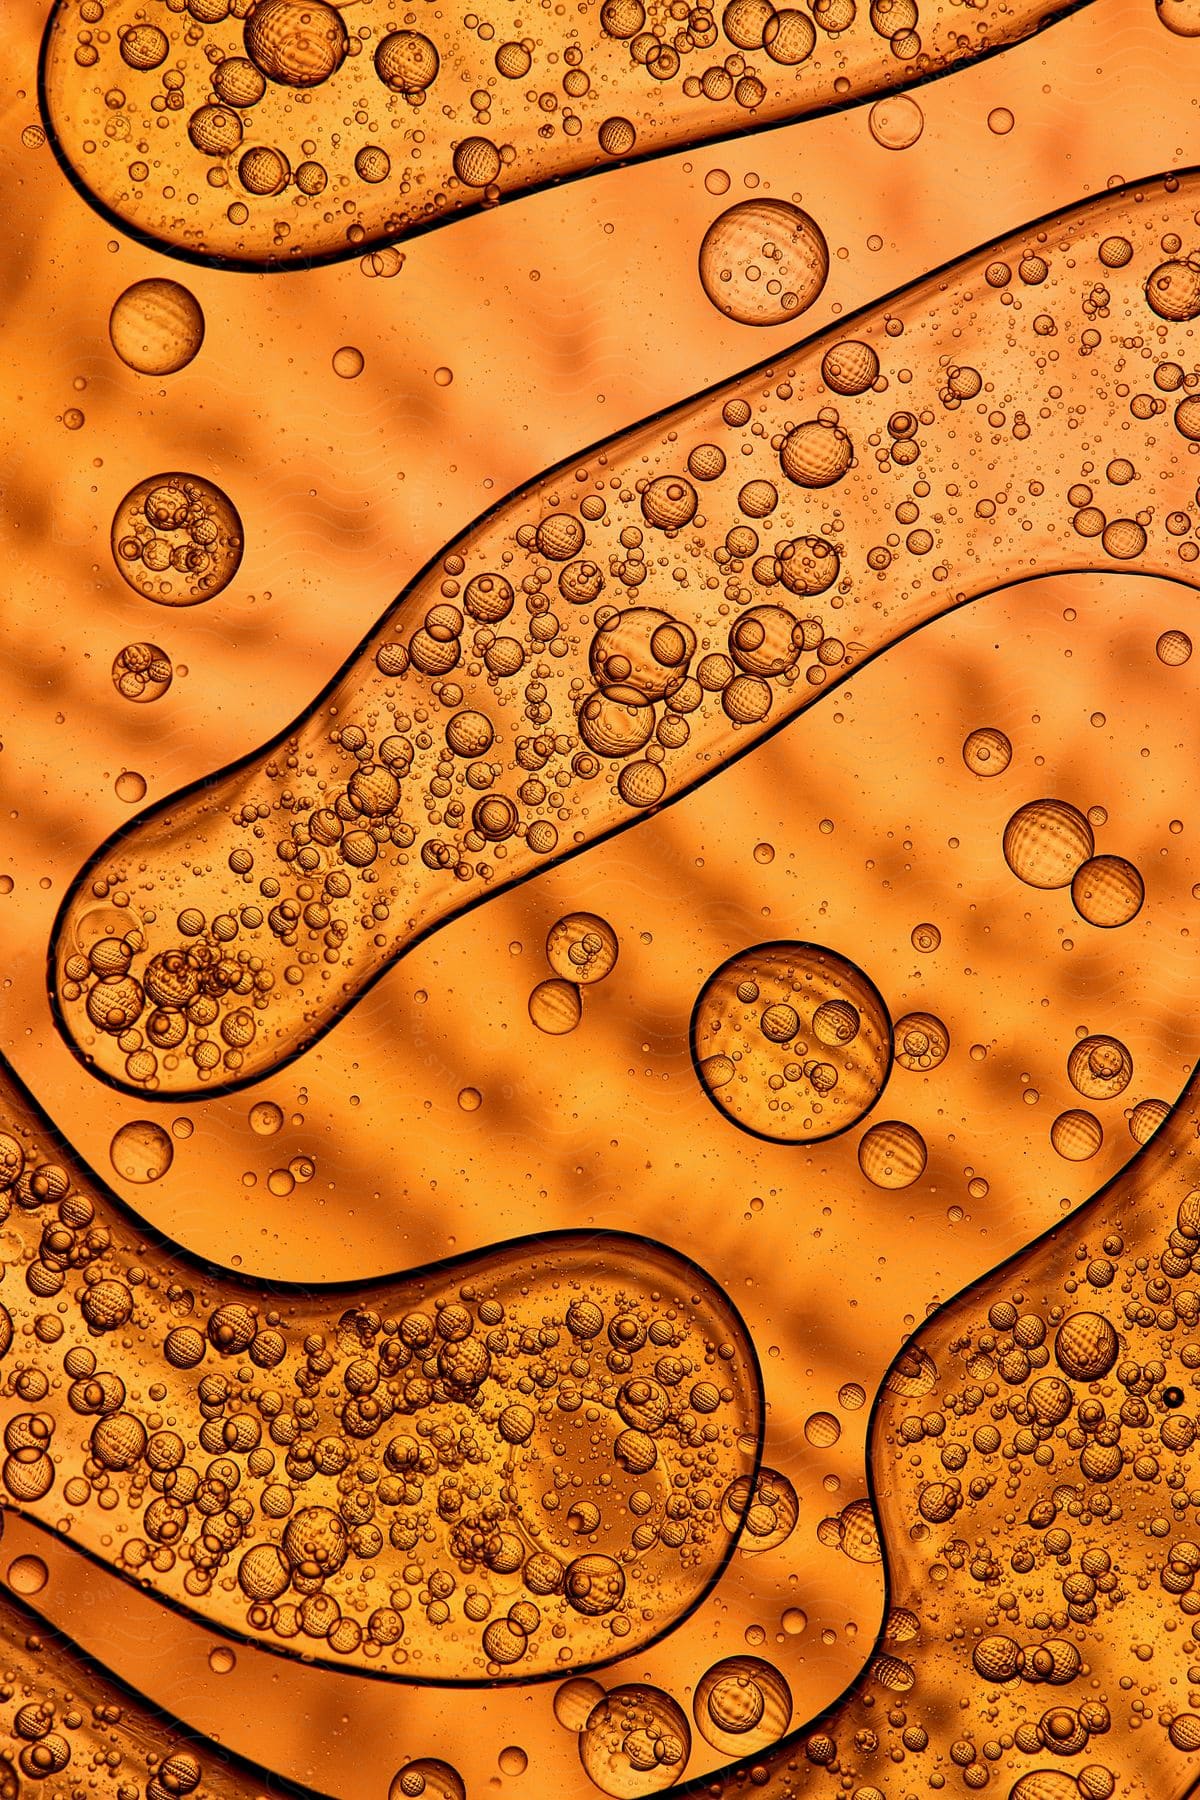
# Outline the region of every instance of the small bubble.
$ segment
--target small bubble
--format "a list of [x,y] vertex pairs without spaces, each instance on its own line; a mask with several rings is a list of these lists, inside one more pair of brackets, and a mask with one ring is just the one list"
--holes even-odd
[[454,377],[453,371],[447,367],[443,366],[437,368],[434,373],[434,379],[437,385],[447,387],[452,384]]
[[335,351],[332,358],[332,366],[335,373],[342,379],[351,380],[357,378],[362,372],[365,365],[365,359],[361,350],[354,346],[342,346]]
[[1015,121],[1014,114],[1006,107],[996,107],[991,110],[987,117],[987,124],[990,131],[996,135],[1007,135],[1013,128]]
[[284,1117],[282,1108],[272,1101],[258,1101],[249,1109],[248,1120],[251,1128],[256,1134],[267,1136],[276,1134],[283,1127]]
[[147,791],[147,782],[140,772],[129,770],[122,770],[113,785],[117,798],[127,804],[137,804],[144,798]]
[[231,1648],[224,1646],[217,1646],[210,1650],[208,1658],[209,1666],[213,1673],[220,1675],[230,1674],[235,1668],[237,1661],[236,1654]]
[[478,1110],[482,1103],[482,1093],[475,1087],[465,1087],[458,1093],[458,1106],[465,1112],[473,1112]]
[[19,1594],[29,1596],[39,1593],[47,1584],[50,1575],[47,1566],[41,1558],[31,1553],[15,1558],[8,1568],[7,1577],[9,1586]]

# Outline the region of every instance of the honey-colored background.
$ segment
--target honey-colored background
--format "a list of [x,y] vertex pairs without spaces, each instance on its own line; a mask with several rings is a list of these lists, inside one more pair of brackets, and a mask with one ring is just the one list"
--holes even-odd
[[[868,1651],[882,1604],[881,1573],[817,1542],[818,1522],[864,1491],[865,1409],[838,1408],[843,1382],[873,1390],[905,1331],[948,1295],[1086,1198],[1133,1150],[1124,1111],[1142,1097],[1174,1098],[1199,1051],[1192,932],[1200,929],[1195,715],[1200,662],[1166,670],[1154,657],[1155,636],[1194,617],[1187,589],[1127,576],[1032,582],[949,617],[890,652],[768,744],[675,807],[446,928],[410,956],[311,1054],[252,1092],[190,1107],[133,1102],[88,1079],[53,1031],[43,983],[46,940],[57,905],[78,864],[129,812],[113,791],[122,769],[142,772],[152,801],[260,743],[296,715],[408,578],[478,511],[558,458],[787,345],[796,330],[753,331],[721,319],[701,293],[694,257],[710,219],[749,190],[799,198],[824,227],[833,255],[828,287],[804,323],[813,329],[989,238],[1089,192],[1200,157],[1200,42],[1169,36],[1146,0],[1101,0],[1034,41],[920,92],[925,135],[900,155],[877,147],[859,110],[553,190],[417,240],[396,280],[366,280],[355,264],[274,278],[195,271],[119,239],[66,187],[46,146],[27,148],[42,5],[10,0],[3,9],[0,487],[0,877],[0,1045],[86,1158],[118,1186],[106,1150],[119,1123],[150,1111],[177,1130],[174,1167],[157,1185],[121,1190],[153,1223],[204,1255],[292,1280],[372,1275],[532,1230],[595,1223],[660,1236],[706,1264],[742,1309],[764,1361],[768,1455],[803,1495],[799,1527],[782,1549],[735,1564],[683,1630],[600,1679],[654,1679],[690,1709],[690,1686],[710,1661],[749,1646],[776,1661],[793,1687],[797,1723],[834,1697]],[[476,1796],[494,1787],[539,1800],[591,1793],[545,1686],[453,1694],[317,1673],[245,1648],[225,1675],[207,1660],[217,1642],[19,1524],[0,1555],[36,1548],[52,1571],[37,1604],[119,1672],[226,1744],[345,1800],[382,1800],[395,1768],[416,1755],[446,1756]],[[699,1093],[686,1047],[689,1012],[703,978],[733,950],[773,936],[807,937],[853,956],[899,1014],[928,1008],[950,1025],[951,1057],[927,1078],[896,1069],[877,1113],[917,1124],[931,1150],[925,1178],[899,1195],[866,1185],[849,1137],[809,1149],[770,1146],[735,1131]],[[215,477],[242,511],[248,548],[236,582],[208,606],[177,613],[144,603],[115,575],[107,543],[115,503],[142,475],[179,466]],[[1149,897],[1133,926],[1103,934],[1074,917],[1068,895],[1023,889],[1003,864],[999,837],[1012,809],[1044,793],[1109,810],[1097,844],[1139,863]],[[124,286],[154,272],[185,280],[206,309],[208,340],[191,368],[161,383],[132,375],[108,348],[106,315]],[[620,935],[621,961],[569,1038],[539,1036],[525,1014],[549,925],[578,907],[602,912]],[[1097,1104],[1106,1142],[1092,1163],[1066,1164],[1049,1147],[1050,1122],[1071,1103],[1066,1054],[1080,1027],[1113,1032],[1131,1047],[1136,1076],[1123,1099]],[[150,707],[118,699],[108,669],[124,643],[155,640],[188,672]],[[962,738],[981,724],[1002,725],[1015,745],[1008,774],[983,783],[962,766]],[[276,1099],[291,1121],[275,1139],[253,1136],[246,1115],[256,1098]],[[316,1161],[314,1179],[281,1197],[266,1176],[301,1153]],[[802,1423],[817,1408],[842,1418],[837,1447],[812,1450]],[[357,381],[335,377],[330,357],[350,343],[367,359]],[[918,955],[909,934],[923,920],[942,930],[938,953]],[[496,1756],[512,1743],[529,1753],[523,1776],[500,1775]],[[987,129],[996,106],[1016,115],[1008,136]],[[689,1774],[721,1760],[698,1740]],[[732,177],[727,197],[705,190],[714,169]]]

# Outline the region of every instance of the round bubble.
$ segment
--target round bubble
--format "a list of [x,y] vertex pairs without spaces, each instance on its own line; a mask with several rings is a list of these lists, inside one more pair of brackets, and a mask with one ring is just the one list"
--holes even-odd
[[693,1717],[702,1736],[715,1748],[735,1757],[764,1749],[781,1739],[791,1720],[792,1702],[791,1689],[781,1673],[768,1661],[749,1655],[728,1656],[708,1669],[697,1685],[693,1699]]
[[849,1129],[875,1104],[887,1080],[892,1060],[892,1024],[881,995],[863,971],[833,950],[804,942],[774,941],[741,952],[720,966],[709,978],[696,1001],[691,1020],[691,1051],[701,1087],[720,1113],[750,1133],[777,1143],[816,1142]]
[[915,1012],[904,1016],[896,1025],[894,1031],[894,1053],[896,1062],[905,1069],[914,1072],[928,1070],[938,1066],[948,1054],[950,1043],[949,1031],[945,1024],[932,1013]]
[[546,940],[546,957],[556,975],[571,983],[584,984],[599,982],[611,973],[618,959],[619,947],[616,933],[605,920],[592,913],[580,912],[565,915],[552,926]]
[[1137,868],[1126,859],[1111,855],[1102,855],[1087,860],[1074,872],[1071,885],[1072,900],[1078,914],[1090,924],[1105,929],[1112,929],[1131,922],[1141,910],[1145,895],[1143,878]]
[[683,1773],[691,1750],[691,1735],[687,1720],[676,1702],[662,1690],[643,1683],[633,1683],[612,1689],[597,1703],[578,1739],[581,1762],[588,1777],[603,1793],[625,1800],[664,1789],[676,1783]]
[[604,1698],[605,1690],[599,1682],[591,1678],[581,1676],[569,1679],[556,1689],[553,1704],[555,1719],[564,1729],[580,1732],[586,1727],[588,1720],[598,1703]]
[[174,671],[167,653],[150,642],[138,642],[125,645],[114,659],[111,671],[112,684],[121,697],[135,703],[145,704],[161,698],[171,686]]
[[387,1800],[466,1800],[466,1786],[458,1771],[442,1760],[433,1758],[420,1758],[404,1764],[393,1777],[389,1786]]
[[[1156,655],[1161,662],[1168,666],[1181,666],[1190,659],[1193,647],[1191,637],[1182,630],[1173,628],[1161,634],[1156,642]],[[1200,4],[1198,4],[1198,19],[1200,19]]]
[[1082,813],[1068,803],[1051,797],[1028,802],[1013,814],[1006,825],[1003,840],[1003,854],[1012,872],[1026,884],[1042,890],[1068,886],[1080,864],[1091,856],[1094,848],[1092,828]]
[[788,1477],[775,1469],[763,1466],[754,1480],[748,1475],[739,1475],[725,1490],[720,1505],[722,1522],[730,1533],[742,1527],[739,1547],[745,1554],[756,1554],[777,1548],[790,1536],[798,1521],[799,1499],[794,1486]]
[[1059,1155],[1070,1161],[1084,1161],[1090,1159],[1100,1149],[1103,1139],[1103,1129],[1098,1119],[1088,1111],[1080,1109],[1070,1109],[1060,1114],[1053,1122],[1050,1134],[1052,1146]]
[[899,1190],[913,1185],[924,1172],[927,1161],[927,1149],[921,1134],[910,1124],[900,1121],[882,1121],[865,1132],[858,1146],[858,1160],[862,1172],[872,1184],[882,1189]]
[[142,1184],[158,1180],[170,1169],[174,1153],[171,1139],[164,1129],[152,1121],[136,1120],[126,1123],[117,1130],[110,1143],[110,1160],[118,1175],[126,1181]]
[[582,1015],[582,999],[578,985],[560,978],[554,978],[539,983],[531,992],[528,1003],[529,1017],[537,1029],[548,1035],[566,1035],[579,1025]]
[[1129,1049],[1118,1039],[1098,1033],[1079,1040],[1072,1048],[1068,1056],[1067,1073],[1072,1084],[1081,1095],[1094,1100],[1113,1098],[1127,1087],[1133,1075],[1133,1062]]
[[147,599],[166,606],[191,606],[215,597],[233,580],[241,561],[243,546],[242,522],[226,493],[202,476],[175,472],[148,477],[128,492],[114,513],[110,542],[117,570],[130,587]]
[[880,146],[896,152],[910,147],[918,141],[924,129],[924,115],[916,101],[909,95],[898,94],[887,96],[875,102],[867,116],[871,135]]
[[727,318],[752,326],[776,325],[797,317],[814,303],[825,285],[829,268],[828,246],[820,227],[805,211],[789,202],[765,198],[742,202],[726,210],[711,224],[702,241],[699,257],[700,279],[708,300]]
[[1006,770],[1012,760],[1012,744],[1007,735],[997,727],[981,727],[972,731],[965,740],[962,752],[964,764],[974,774],[982,778],[997,776]]
[[109,321],[109,337],[116,354],[133,372],[160,377],[180,371],[193,360],[201,348],[206,331],[203,311],[192,293],[178,282],[164,278],[151,278],[134,283],[119,296],[112,309]]

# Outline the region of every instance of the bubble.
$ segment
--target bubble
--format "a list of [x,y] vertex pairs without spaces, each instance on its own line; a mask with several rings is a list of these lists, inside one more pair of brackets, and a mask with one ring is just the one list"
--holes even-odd
[[147,784],[143,775],[138,771],[123,770],[118,775],[114,783],[114,790],[118,799],[127,804],[136,805],[143,800],[147,791]]
[[880,365],[878,354],[871,345],[858,340],[847,340],[834,345],[824,353],[821,366],[822,379],[831,391],[842,396],[856,396],[869,390],[879,377]]
[[1169,1104],[1161,1099],[1149,1098],[1138,1102],[1129,1115],[1129,1131],[1135,1142],[1145,1144],[1167,1119],[1171,1111]]
[[866,1402],[866,1391],[859,1383],[845,1383],[839,1390],[838,1399],[840,1405],[847,1410],[859,1410]]
[[828,247],[818,224],[793,203],[772,199],[756,199],[735,204],[720,215],[706,231],[699,253],[699,274],[706,296],[718,311],[739,323],[758,326],[774,325],[799,316],[815,302],[824,287],[829,269]]
[[291,88],[308,89],[325,83],[339,70],[350,46],[346,28],[337,9],[323,0],[258,0],[246,22],[244,34],[245,53],[269,81]]
[[1005,828],[1003,843],[1004,857],[1013,873],[1026,884],[1042,890],[1068,886],[1080,865],[1093,855],[1094,843],[1092,829],[1085,817],[1074,807],[1058,799],[1040,799],[1028,803],[1014,812]]
[[549,1035],[564,1035],[576,1029],[582,1017],[582,997],[576,984],[562,979],[554,978],[539,983],[530,993],[528,1005],[529,1017],[537,1029]]
[[895,151],[903,150],[910,147],[918,141],[924,129],[924,114],[912,96],[900,94],[876,101],[871,107],[868,117],[869,128],[872,136],[881,147]]
[[434,374],[434,379],[437,385],[444,387],[451,385],[454,378],[453,372],[449,367],[442,366],[435,369]]
[[927,1148],[921,1135],[912,1125],[898,1121],[883,1121],[871,1127],[860,1140],[858,1148],[858,1162],[863,1174],[874,1185],[882,1189],[897,1190],[912,1186],[923,1174],[927,1163]]
[[139,374],[161,376],[176,373],[188,365],[199,352],[205,336],[205,319],[200,305],[188,289],[176,281],[164,278],[151,278],[135,282],[120,295],[114,304],[109,318],[109,335],[114,351],[125,365]]
[[1090,1310],[1070,1313],[1058,1329],[1054,1341],[1054,1355],[1060,1369],[1069,1379],[1086,1382],[1097,1381],[1110,1371],[1117,1359],[1119,1342],[1116,1332],[1107,1318]]
[[[179,1251],[103,1187],[16,1088],[0,1058],[0,1209],[6,1212],[7,1303],[0,1306],[0,1358],[22,1345],[10,1368],[14,1400],[46,1411],[6,1411],[1,1481],[9,1503],[39,1516],[108,1568],[207,1626],[287,1653],[300,1633],[306,1657],[385,1676],[433,1666],[452,1683],[561,1676],[564,1642],[580,1672],[622,1648],[635,1653],[692,1609],[723,1568],[731,1543],[718,1496],[754,1466],[762,1426],[755,1361],[735,1312],[699,1268],[646,1240],[592,1231],[542,1234],[380,1282],[262,1286]],[[119,1129],[111,1152],[118,1175],[133,1182],[159,1178],[169,1162],[171,1138],[141,1119]],[[542,1505],[550,1465],[577,1505],[591,1508],[585,1540]],[[558,1438],[580,1395],[579,1361],[592,1355],[605,1380],[587,1395],[587,1433]],[[91,956],[118,983],[129,945],[109,932],[93,939]],[[292,1187],[314,1175],[312,1158],[296,1156],[284,1171]],[[89,1503],[110,1491],[126,1527],[114,1543],[111,1503]],[[469,1483],[455,1448],[469,1430]],[[546,1518],[534,1543],[523,1527],[530,1517]],[[277,1426],[281,1406],[306,1432]],[[413,1532],[417,1490],[430,1497]],[[709,1498],[691,1492],[700,1465]]]
[[910,935],[911,946],[922,954],[932,954],[940,947],[942,939],[941,930],[932,922],[922,922],[915,926]]
[[1094,1115],[1084,1110],[1072,1109],[1060,1114],[1052,1124],[1050,1135],[1053,1148],[1064,1159],[1077,1162],[1087,1160],[1099,1150],[1103,1140],[1103,1128]]
[[546,939],[546,957],[556,975],[571,983],[584,985],[604,980],[616,966],[619,950],[617,937],[611,926],[596,914],[580,912],[564,915],[551,928]]
[[892,1027],[883,999],[863,971],[831,949],[795,942],[772,942],[738,953],[710,975],[693,1008],[690,1035],[693,1064],[704,1092],[722,1115],[757,1136],[781,1143],[817,1142],[850,1128],[875,1104],[891,1069]]
[[241,520],[228,497],[215,484],[196,474],[167,473],[146,478],[129,491],[114,514],[111,533],[112,554],[118,571],[130,587],[147,599],[167,606],[190,606],[212,598],[228,585],[240,565],[243,545]]
[[817,1412],[806,1418],[804,1426],[804,1435],[809,1444],[816,1448],[830,1448],[840,1439],[841,1427],[835,1416],[826,1412]]
[[1002,774],[1012,761],[1012,744],[1007,735],[997,727],[981,727],[972,731],[965,740],[962,753],[965,765],[975,775],[986,778]]
[[419,1758],[404,1764],[393,1777],[388,1790],[388,1800],[466,1800],[467,1793],[466,1786],[458,1772],[453,1766],[440,1759],[432,1758]]
[[[1186,389],[1188,319],[1169,320],[1149,302],[1183,295],[1185,275],[1150,279],[1192,252],[1193,178],[1153,189],[1154,238],[1129,222],[1152,215],[1126,193],[1105,193],[861,312],[848,335],[803,344],[769,380],[761,372],[687,401],[604,450],[530,483],[444,548],[295,727],[286,756],[271,745],[182,799],[170,796],[107,845],[66,897],[54,939],[56,1017],[78,1054],[125,1091],[197,1096],[263,1079],[310,1046],[424,932],[673,800],[755,745],[905,634],[988,586],[1035,573],[1111,567],[1104,471],[1121,462],[1139,468],[1140,571],[1164,578],[1187,571],[1183,540],[1165,522],[1195,505],[1173,407],[1200,432],[1200,398]],[[125,894],[136,944],[128,975],[137,986],[182,951],[226,970],[244,957],[263,984],[253,999],[206,972],[201,1007],[148,1005],[130,1023],[146,1041],[122,1044],[122,1019],[137,998],[67,974],[78,918],[95,903],[94,886]],[[1021,422],[1042,418],[1051,370],[1016,347],[1044,312],[1081,342],[1055,369],[1053,415],[1085,418],[1094,489],[1074,467],[1050,483]],[[398,128],[385,134],[392,149],[420,134],[425,167],[452,87],[447,71],[414,125],[408,96],[382,86],[375,71],[376,32],[324,90],[348,108],[359,75]],[[876,26],[860,5],[858,29],[923,60],[910,0],[875,0]],[[1163,454],[1125,456],[1139,405],[1163,392]],[[493,744],[477,757],[447,754],[446,724],[464,712],[489,719]],[[951,436],[960,467],[989,465],[989,495],[951,496]],[[1120,394],[1125,340],[1147,347],[1145,393]],[[628,39],[597,23],[607,56],[654,35],[616,0],[607,18],[634,20]],[[1069,856],[1055,839],[1049,879],[1065,886],[1095,849],[1086,839]],[[264,105],[294,106],[313,121],[325,100],[269,85]],[[1102,250],[1117,235],[1136,247],[1128,266],[1112,272]],[[766,28],[770,14],[752,5],[734,29]],[[205,72],[218,36],[200,31],[195,49]],[[170,71],[185,49],[169,9]],[[458,28],[426,21],[449,54]],[[446,155],[473,128],[464,119],[442,145]],[[175,931],[183,912],[199,918],[195,937]],[[1102,280],[1111,322],[1093,320]],[[986,585],[978,556],[980,530],[989,540]],[[437,215],[432,179],[420,201]],[[490,69],[499,37],[479,52]],[[732,1072],[714,1060],[711,1086]],[[418,709],[442,728],[417,729]],[[351,159],[370,132],[354,129]]]
[[479,1090],[473,1087],[465,1087],[458,1093],[458,1104],[461,1110],[468,1112],[478,1111],[482,1103],[482,1095]]
[[233,1672],[237,1664],[236,1653],[230,1648],[226,1646],[214,1646],[210,1651],[208,1657],[209,1667],[214,1674],[225,1675]]
[[258,1135],[267,1136],[274,1135],[282,1128],[284,1121],[283,1109],[275,1102],[263,1100],[255,1102],[250,1108],[248,1114],[248,1121],[253,1132]]
[[520,1746],[508,1746],[499,1751],[498,1764],[502,1773],[511,1776],[518,1776],[524,1773],[528,1766],[528,1755]]
[[693,1717],[702,1736],[715,1748],[735,1757],[751,1754],[779,1741],[787,1729],[792,1714],[792,1696],[786,1680],[773,1665],[760,1658],[745,1655],[726,1658],[710,1667],[698,1682],[693,1699]]
[[577,1732],[583,1732],[590,1716],[604,1696],[605,1690],[599,1682],[590,1678],[581,1676],[572,1678],[562,1683],[555,1691],[553,1706],[555,1719],[563,1728]]
[[904,1069],[915,1072],[935,1068],[945,1059],[950,1047],[949,1033],[945,1024],[932,1013],[916,1012],[906,1015],[897,1022],[894,1029],[894,1053],[896,1062]]
[[1067,1071],[1070,1081],[1079,1093],[1090,1099],[1096,1100],[1113,1098],[1125,1090],[1133,1076],[1133,1062],[1129,1051],[1121,1040],[1100,1034],[1086,1036],[1073,1045],[1068,1057]]
[[8,1567],[7,1576],[8,1585],[16,1593],[23,1596],[31,1596],[40,1592],[46,1587],[49,1579],[49,1571],[44,1561],[36,1554],[25,1554],[14,1559]]
[[726,1528],[731,1532],[742,1526],[739,1548],[746,1554],[756,1554],[775,1549],[788,1539],[797,1524],[800,1500],[791,1481],[780,1471],[763,1466],[754,1480],[748,1475],[738,1477],[726,1490],[721,1499],[721,1515]]
[[1011,132],[1015,123],[1014,115],[1011,110],[1005,107],[997,107],[989,111],[987,118],[988,129],[995,135],[1006,135]]
[[110,1160],[118,1175],[126,1181],[143,1184],[159,1180],[171,1167],[174,1154],[173,1144],[167,1132],[150,1120],[130,1121],[118,1128],[110,1143]]
[[1186,38],[1200,36],[1200,7],[1195,0],[1155,0],[1156,14],[1161,24],[1174,35]]
[[1089,923],[1104,929],[1112,929],[1131,922],[1141,910],[1145,895],[1143,879],[1135,866],[1124,858],[1103,854],[1083,862],[1075,872],[1071,882],[1072,901],[1078,914]]
[[[1189,660],[1192,653],[1192,641],[1188,634],[1178,629],[1171,629],[1161,634],[1157,640],[1155,648],[1158,659],[1166,665],[1172,667],[1181,666]],[[1200,13],[1198,13],[1198,28],[1197,35],[1200,35]]]
[[365,365],[365,359],[361,350],[353,346],[341,346],[333,353],[332,362],[333,372],[343,379],[349,380],[357,378],[362,372]]
[[691,1749],[691,1732],[683,1712],[665,1692],[642,1682],[614,1687],[598,1701],[578,1739],[581,1762],[588,1777],[600,1791],[621,1800],[659,1791],[676,1783],[683,1774]]
[[169,655],[158,646],[148,642],[126,644],[114,659],[111,672],[114,687],[121,697],[134,703],[145,704],[161,698],[171,686],[174,674]]

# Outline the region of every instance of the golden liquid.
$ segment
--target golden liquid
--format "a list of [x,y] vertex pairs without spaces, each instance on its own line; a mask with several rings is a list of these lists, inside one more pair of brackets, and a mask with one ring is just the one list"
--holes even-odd
[[[948,414],[935,393],[919,459],[872,472],[918,375],[906,298],[875,302],[1023,222],[1191,154],[1187,41],[1147,14],[1096,4],[1037,40],[919,93],[924,133],[855,115],[614,174],[409,243],[395,280],[351,269],[239,281],[185,270],[207,331],[179,373],[141,377],[112,353],[112,303],[141,276],[181,271],[147,251],[109,250],[110,232],[60,187],[26,91],[9,114],[14,243],[7,310],[22,348],[5,417],[10,554],[2,760],[12,887],[5,908],[4,1048],[81,1152],[159,1231],[246,1272],[257,1306],[269,1280],[353,1281],[536,1232],[589,1228],[659,1239],[698,1261],[744,1317],[765,1377],[764,1471],[737,1550],[711,1594],[666,1637],[582,1679],[479,1690],[361,1680],[226,1640],[244,1595],[187,1595],[189,1618],[112,1575],[130,1531],[95,1535],[94,1565],[61,1536],[15,1520],[7,1579],[95,1654],[229,1747],[328,1793],[586,1794],[709,1784],[751,1748],[726,1790],[1184,1794],[1189,1751],[1188,1278],[1174,1233],[1193,1127],[1185,1105],[1115,1188],[1104,1189],[1180,1092],[1196,1056],[1190,1005],[1194,661],[1155,652],[1164,634],[1191,632],[1191,598],[1164,579],[1134,580],[1099,537],[1083,538],[1070,486],[1112,521],[1145,512],[1148,550],[1186,577],[1166,515],[1191,506],[1188,441],[1152,371],[1172,357],[1190,373],[1190,328],[1147,310],[1135,277],[1194,248],[1186,195],[1104,196],[1139,257],[979,292],[975,317],[999,320],[988,371],[954,346],[955,362],[1002,382]],[[163,1101],[90,1080],[54,1033],[42,960],[57,907],[98,840],[150,803],[256,749],[299,715],[396,592],[496,496],[765,354],[823,396],[815,350],[752,337],[711,306],[691,270],[713,216],[745,192],[785,194],[817,221],[829,245],[827,285],[811,309],[826,343],[862,335],[844,313],[870,304],[895,383],[884,395],[838,396],[858,462],[817,501],[856,493],[859,569],[872,546],[895,552],[879,591],[909,592],[927,520],[892,516],[924,463],[939,482],[996,481],[994,521],[932,521],[959,531],[955,592],[1058,566],[1045,559],[1061,540],[1097,571],[990,594],[891,645],[789,730],[588,855],[542,870],[412,948],[319,1042],[244,1092],[213,1092],[223,1073]],[[692,1009],[709,979],[763,942],[816,943],[858,966],[882,998],[895,1037],[879,1100],[848,1133],[791,1143],[724,1119],[695,1077]],[[153,612],[119,575],[109,531],[122,497],[162,470],[212,481],[245,525],[245,561],[206,604]],[[61,1484],[91,1446],[36,1336],[13,1337],[3,1420],[46,1412],[71,1448]],[[926,1395],[884,1393],[871,1441],[891,1587],[886,1639],[880,1545],[867,1508],[866,1421],[897,1347],[916,1333],[938,1376]],[[1115,1306],[1123,1353],[1096,1388],[1059,1365],[1057,1315]],[[73,1347],[109,1351],[117,1332],[78,1342],[83,1279],[73,1268],[60,1295],[34,1298],[17,1273],[34,1245],[9,1215],[4,1299],[15,1321],[63,1308]],[[612,931],[616,965],[598,981],[549,950],[558,920],[591,914]],[[1034,337],[1046,355],[1101,331],[1070,376],[1083,416],[1017,380]],[[1040,1437],[1009,1410],[1040,1378],[1070,1386],[1072,1410]],[[1100,1194],[1041,1248],[920,1327],[926,1312]],[[1025,1372],[996,1306],[1042,1320],[1046,1366]],[[156,883],[216,889],[225,866],[207,853],[151,869]],[[994,1383],[1001,1448],[943,1401]],[[986,397],[989,420],[957,478],[944,445]],[[14,68],[32,69],[41,17],[8,21]],[[132,704],[111,671],[173,678],[152,704]],[[1032,325],[1059,280],[1079,303],[1043,338]],[[756,730],[713,701],[714,756]],[[196,1373],[165,1366],[172,1405],[196,1408]],[[1023,1522],[1054,1488],[1083,1488],[1038,1530]],[[763,478],[795,502],[777,453],[755,438]],[[1121,1378],[1126,1359],[1164,1367],[1143,1395]],[[662,472],[677,479],[692,445],[660,446]],[[748,523],[734,484],[718,538]],[[1144,391],[1167,409],[1141,419],[1130,403]]]

